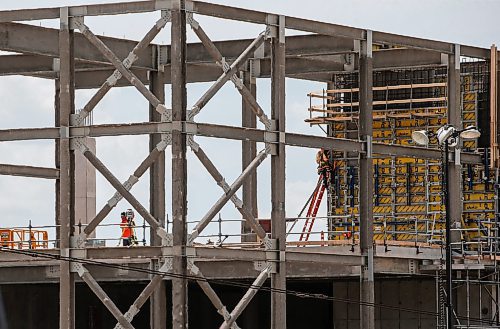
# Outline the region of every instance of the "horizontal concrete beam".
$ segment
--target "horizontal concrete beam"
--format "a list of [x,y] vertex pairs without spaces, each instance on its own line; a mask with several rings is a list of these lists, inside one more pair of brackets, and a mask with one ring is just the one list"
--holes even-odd
[[[75,6],[68,7],[70,16],[90,16],[148,12],[156,11],[160,9],[167,9],[171,7],[171,1],[136,1],[132,2]],[[276,14],[196,1],[186,1],[186,8],[191,12],[203,15],[240,21],[266,25],[271,17],[277,17]],[[293,17],[285,16],[286,28],[301,31],[346,38],[353,40],[365,40],[365,29],[346,26]],[[454,44],[451,43],[399,35],[390,33],[374,31],[372,35],[374,44],[386,44],[425,49],[449,54],[453,54]],[[29,9],[0,11],[0,22],[24,21],[59,18],[60,8],[42,8],[40,9]],[[488,58],[489,54],[488,49],[468,46],[462,46],[460,55]]]
[[[223,138],[235,140],[248,140],[265,143],[276,143],[278,139],[278,133],[258,129],[201,123],[184,123],[183,131],[188,134],[210,137]],[[161,133],[166,133],[172,131],[172,123],[147,123],[97,125],[91,126],[70,128],[70,137],[92,137],[138,135]],[[281,137],[285,145],[310,148],[320,148],[322,147],[342,151],[364,153],[364,142],[356,140],[291,133],[284,133]],[[383,155],[406,156],[424,159],[431,159],[440,160],[442,155],[439,150],[420,147],[414,147],[376,143],[372,143],[372,153]],[[27,128],[25,129],[16,129],[0,130],[0,141],[30,140],[41,139],[56,139],[60,137],[60,128]],[[480,154],[461,152],[461,163],[482,163]]]
[[5,164],[0,164],[0,175],[20,176],[27,177],[39,178],[50,179],[59,179],[59,170],[55,168],[36,167],[30,166],[15,165]]

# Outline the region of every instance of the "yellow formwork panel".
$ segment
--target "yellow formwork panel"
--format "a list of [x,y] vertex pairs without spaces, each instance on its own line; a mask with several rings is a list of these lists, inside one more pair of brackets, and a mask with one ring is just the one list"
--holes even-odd
[[[374,198],[377,202],[372,211],[378,217],[374,219],[375,226],[374,237],[378,240],[382,239],[408,241],[415,240],[415,234],[405,233],[415,230],[415,217],[426,224],[419,223],[417,231],[425,231],[432,227],[431,231],[440,232],[444,231],[444,206],[442,202],[442,167],[439,161],[432,161],[419,159],[382,157],[378,155],[373,161],[378,167],[376,174],[378,186],[378,197]],[[373,137],[376,142],[415,146],[410,136],[414,130],[421,129],[435,130],[447,123],[447,109],[442,103],[435,107],[428,107],[393,110],[374,110]],[[494,218],[494,205],[493,178],[490,172],[490,188],[486,192],[486,185],[482,179],[484,172],[479,166],[474,166],[474,181],[470,191],[467,179],[467,166],[463,167],[464,180],[463,184],[463,226],[472,229],[478,228],[476,223],[478,218],[489,220]],[[340,168],[338,174],[341,190],[338,196],[339,207],[331,209],[331,213],[344,216],[358,214],[357,185],[357,177],[355,184],[354,207],[349,206],[351,201],[348,197],[349,184],[346,163],[342,161],[336,163]],[[472,86],[474,82],[470,75],[462,76],[462,118],[464,125],[477,124],[477,111],[478,95]],[[354,122],[336,122],[331,124],[334,137],[346,138],[346,129],[356,129],[358,112],[351,112]],[[464,234],[466,239],[476,239],[482,234],[479,230]],[[476,141],[464,141],[464,148],[475,150],[478,145]],[[431,233],[426,235],[428,240],[440,240],[443,234]],[[402,223],[397,225],[388,225],[384,228],[381,216],[385,218],[387,222],[394,221]],[[432,140],[429,147],[437,148],[436,142]],[[445,88],[441,88],[436,92],[444,93]],[[418,239],[425,239],[426,234],[422,234]],[[340,239],[346,238],[341,235],[333,238]],[[411,174],[406,172],[409,163]],[[411,185],[407,187],[408,177]],[[408,204],[408,192],[411,196]],[[396,234],[387,232],[401,232]],[[334,228],[341,231],[343,228]]]

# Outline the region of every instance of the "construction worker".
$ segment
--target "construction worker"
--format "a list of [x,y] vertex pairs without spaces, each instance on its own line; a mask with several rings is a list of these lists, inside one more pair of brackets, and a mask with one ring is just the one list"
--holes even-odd
[[132,230],[130,226],[131,226],[125,212],[121,212],[121,223],[120,225],[122,232],[121,238],[123,243],[123,246],[131,246],[131,242]]
[[130,240],[130,244],[132,245],[136,245],[138,244],[137,239],[135,233],[135,227],[136,225],[134,220],[135,216],[134,211],[131,209],[127,209],[126,214],[127,219],[128,221],[129,227],[131,231]]
[[318,165],[317,170],[318,168],[318,175],[322,175],[323,180],[323,184],[326,188],[328,185],[328,178],[329,176],[332,172],[332,167],[330,163],[329,152],[323,148],[322,148],[317,152],[316,157],[316,161]]

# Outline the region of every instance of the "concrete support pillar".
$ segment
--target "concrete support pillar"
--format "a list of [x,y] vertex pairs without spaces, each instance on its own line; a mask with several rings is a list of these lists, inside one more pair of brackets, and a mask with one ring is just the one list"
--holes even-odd
[[[77,234],[81,233],[85,228],[84,224],[89,224],[96,215],[96,170],[80,152],[75,152],[75,193],[74,191],[75,218],[74,222],[77,228],[75,228]],[[96,140],[93,138],[84,138],[85,145],[94,153],[96,153]],[[94,230],[88,237],[94,239],[96,235]]]
[[172,281],[172,309],[173,329],[186,329],[188,325],[188,282],[186,278],[187,272],[186,246],[187,240],[187,173],[186,150],[186,135],[181,132],[182,122],[186,120],[186,105],[187,101],[186,82],[186,16],[184,0],[173,0],[172,6],[171,49],[172,112],[172,120],[174,128],[172,132],[172,195],[173,245],[174,249],[173,266],[173,273],[177,276]]
[[[359,166],[359,194],[360,248],[364,263],[361,267],[360,282],[360,298],[363,303],[374,303],[375,299],[374,292],[374,268],[373,259],[374,255],[373,240],[373,163],[371,150],[372,146],[373,116],[372,117],[373,101],[373,68],[372,45],[372,33],[368,29],[365,40],[361,41],[359,60],[359,109],[360,113],[359,134],[359,139],[365,142],[365,152],[360,155]],[[366,329],[375,329],[375,324],[374,316],[375,312],[374,307],[370,305],[360,305],[360,312],[361,328]]]
[[[70,151],[70,142],[69,135],[70,117],[74,110],[74,69],[73,46],[73,32],[69,26],[68,8],[64,6],[61,10],[60,21],[59,44],[60,63],[59,86],[56,91],[59,95],[59,103],[56,107],[56,123],[61,129],[61,137],[57,144],[56,167],[60,169],[60,174],[57,192],[57,221],[60,225],[59,230],[59,246],[61,256],[69,257],[70,240],[74,230],[74,152]],[[60,324],[60,328],[75,329],[75,275],[70,270],[70,263],[63,260],[60,264]]]
[[[163,150],[150,168],[150,212],[155,219],[159,222],[161,227],[165,227],[165,215],[166,211],[165,200],[165,153]],[[167,313],[165,281],[161,281],[156,287],[150,298],[150,329],[166,329]],[[165,91],[164,74],[161,72],[150,72],[150,91],[157,97],[160,102],[165,103]],[[152,123],[161,121],[161,116],[157,110],[150,104],[149,109],[149,119]],[[161,134],[150,134],[150,153],[154,150],[161,139]],[[155,232],[151,229],[150,236],[151,245],[161,245],[161,240]]]
[[[258,219],[257,190],[257,172],[251,174],[245,181],[242,188],[243,192],[243,202],[248,208],[254,217]],[[256,148],[256,142],[252,141],[242,141],[242,170],[248,167],[248,166],[257,155]],[[256,128],[256,117],[250,105],[243,97],[242,102],[242,127]],[[249,69],[243,72],[243,82],[255,99],[256,97],[256,83],[255,78],[252,77]],[[248,235],[252,231],[250,226],[247,221],[243,221],[241,229],[242,237],[242,242],[252,242],[257,241],[255,236]]]
[[[286,265],[283,258],[285,253],[286,245],[285,199],[285,146],[282,142],[280,133],[279,142],[276,146],[275,152],[271,155],[271,200],[272,204],[271,221],[272,225],[271,238],[276,239],[279,252],[280,261],[277,265],[276,273],[271,273],[271,286],[273,289],[286,290]],[[273,129],[280,132],[285,132],[285,20],[284,16],[277,16],[278,20],[276,26],[271,27],[272,32],[271,47],[271,118],[273,121]],[[271,294],[271,329],[286,329],[286,295],[282,293],[273,291]]]
[[[460,79],[460,46],[455,44],[455,54],[450,54],[448,61],[448,106],[447,111],[448,119],[448,123],[452,125],[457,129],[462,129],[461,104],[461,93],[460,88],[461,84]],[[462,205],[461,166],[460,162],[455,163],[455,159],[450,159],[448,170],[449,179],[448,196],[450,203],[450,217],[451,227],[455,228],[460,225],[462,217]],[[451,236],[451,241],[456,242],[460,241],[460,233],[456,231],[452,231]],[[457,145],[457,149],[461,145]]]

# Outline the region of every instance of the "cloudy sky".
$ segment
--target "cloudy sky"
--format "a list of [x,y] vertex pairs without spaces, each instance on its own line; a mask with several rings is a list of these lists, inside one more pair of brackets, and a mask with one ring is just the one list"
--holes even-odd
[[[382,31],[484,47],[488,47],[493,43],[500,44],[500,25],[495,24],[500,7],[500,2],[493,0],[462,1],[458,0],[422,0],[418,1],[392,0],[359,0],[343,1],[335,0],[285,1],[251,0],[219,1],[214,2],[229,5]],[[23,127],[44,127],[53,125],[53,81],[21,77],[0,77],[0,129]],[[0,176],[0,208],[2,215],[0,226],[25,226],[30,218],[35,226],[54,224],[54,181]],[[314,160],[315,151],[287,148],[287,217],[295,217],[312,190],[317,178]],[[124,181],[147,155],[148,137],[117,137],[113,138],[99,138],[97,142],[97,154],[120,180]],[[115,88],[107,95],[95,110],[94,124],[137,122],[147,121],[149,108],[144,98],[134,88]],[[195,221],[200,219],[221,194],[219,188],[193,155],[189,153],[189,205],[189,221]],[[86,23],[96,34],[101,35],[140,39],[158,17],[159,13],[135,15],[87,18]],[[54,167],[53,141],[0,143],[0,163]],[[287,79],[287,130],[300,133],[322,134],[318,127],[310,127],[303,122],[308,104],[307,92],[324,88],[321,84]],[[239,93],[228,83],[211,101],[196,119],[201,122],[237,125],[241,122]],[[241,172],[240,143],[235,141],[196,138],[230,184]],[[196,17],[213,40],[218,40],[255,37],[264,27],[256,25]],[[270,165],[268,160],[258,169],[259,187],[259,215],[264,218],[270,216]],[[0,10],[99,3],[104,1],[23,0],[15,2],[1,1]],[[98,211],[115,192],[99,173],[97,179],[97,209]],[[258,80],[258,101],[266,112],[270,113],[270,85],[268,80]],[[147,209],[149,198],[148,187],[149,178],[147,173],[132,190]],[[194,104],[210,84],[190,84],[188,91],[188,106]],[[77,91],[76,100],[77,108],[81,108],[96,91],[90,90]],[[123,200],[104,222],[113,223],[119,222],[119,213],[130,206]],[[221,212],[223,218],[237,218],[241,216],[229,203]],[[119,237],[119,229],[101,228],[98,232],[99,237]],[[169,26],[154,41],[160,43],[169,43]],[[171,214],[170,177],[167,177],[167,213]],[[57,20],[30,23],[48,27],[58,27]],[[316,230],[326,229],[325,221],[319,221]],[[196,36],[189,32],[188,42],[197,42]],[[170,102],[170,89],[167,85],[167,106]],[[215,225],[209,227],[209,232],[216,233]],[[225,228],[236,231],[234,223]],[[167,173],[171,169],[167,160]]]

